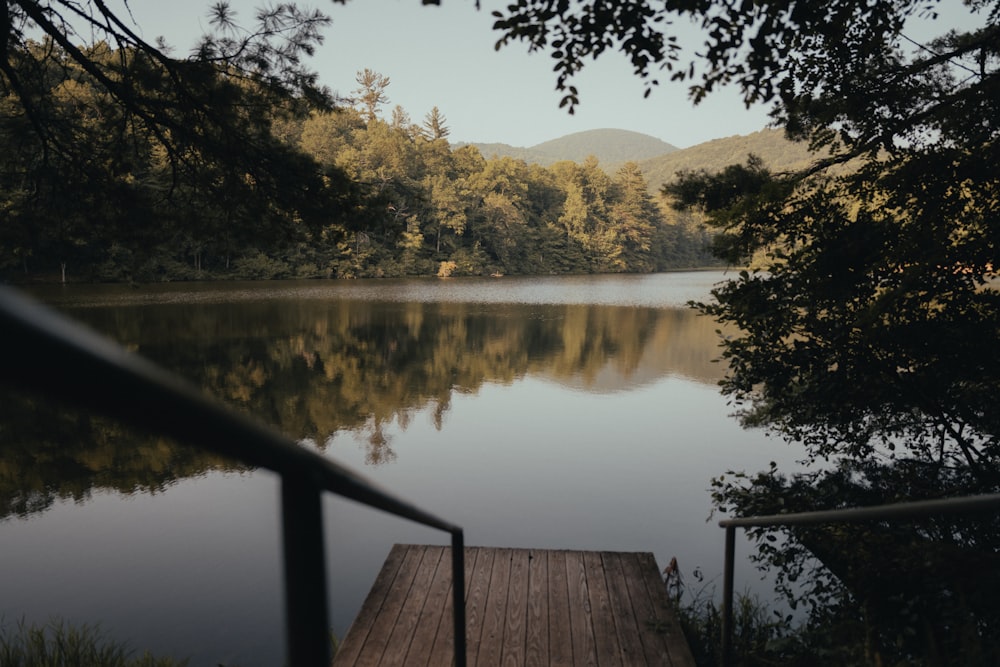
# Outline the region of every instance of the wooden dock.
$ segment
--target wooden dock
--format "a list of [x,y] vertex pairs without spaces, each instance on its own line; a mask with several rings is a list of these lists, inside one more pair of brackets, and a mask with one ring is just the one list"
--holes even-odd
[[[645,665],[694,667],[694,661],[668,600],[655,559],[650,553],[629,553],[470,547],[465,549],[468,664],[493,667],[501,665],[618,665],[624,667]],[[450,547],[398,544],[393,547],[362,608],[340,646],[333,663],[335,667],[351,665],[448,665],[453,663],[453,642]]]

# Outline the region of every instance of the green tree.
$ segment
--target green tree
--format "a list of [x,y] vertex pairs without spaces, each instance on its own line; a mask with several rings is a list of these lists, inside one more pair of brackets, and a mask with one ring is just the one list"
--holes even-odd
[[663,224],[658,209],[649,193],[645,178],[636,163],[628,162],[619,169],[615,178],[616,196],[610,212],[610,218],[621,249],[621,260],[626,271],[635,272],[651,272],[655,265],[652,249],[652,243],[655,229]]
[[336,166],[342,152],[355,142],[355,134],[363,131],[365,127],[364,121],[360,113],[354,109],[346,108],[333,111],[314,111],[302,123],[302,128],[299,137],[299,147],[326,168]]
[[582,266],[578,269],[589,272],[621,272],[625,268],[621,258],[622,248],[613,229],[610,214],[610,207],[614,194],[611,180],[599,166],[595,157],[591,156],[581,165],[568,162],[555,163],[551,168],[559,185],[565,191],[565,201],[562,214],[557,221],[566,234],[567,244],[579,246],[583,256]]
[[528,226],[530,222],[530,205],[528,199],[529,167],[522,161],[506,157],[487,161],[482,171],[470,180],[470,188],[477,200],[469,215],[468,222],[470,237],[479,244],[492,260],[489,267],[482,267],[484,271],[511,273],[523,271]]
[[425,117],[423,125],[423,131],[424,135],[427,139],[432,141],[446,138],[450,133],[450,128],[446,126],[447,120],[436,106],[431,109]]
[[453,262],[451,256],[469,242],[468,232],[470,215],[478,205],[479,199],[475,188],[476,176],[484,170],[486,162],[474,147],[462,147],[453,152],[444,138],[432,141],[424,140],[420,145],[425,171],[422,184],[428,240],[433,239],[433,251],[436,262]]
[[[8,203],[10,216],[4,230],[11,238],[10,252],[38,257],[38,263],[57,270],[65,283],[68,271],[80,276],[86,266],[93,266],[115,241],[127,254],[143,254],[144,247],[164,238],[159,215],[155,213],[156,171],[148,157],[152,148],[151,135],[141,127],[125,123],[126,118],[107,92],[93,85],[92,78],[48,40],[27,45],[31,56],[49,53],[46,72],[30,79],[43,88],[32,91],[45,104],[47,116],[54,121],[48,141],[39,136],[27,118],[16,95],[8,94],[5,102],[10,114],[0,120],[0,136],[6,149],[1,160],[5,174],[0,189]],[[99,64],[117,55],[103,42],[80,51]],[[136,218],[150,221],[145,227],[131,224]],[[68,147],[64,150],[48,149],[52,146]]]
[[435,238],[434,249],[436,253],[440,253],[450,247],[454,249],[457,237],[461,237],[465,232],[468,220],[467,211],[467,196],[463,196],[462,183],[455,179],[450,179],[441,174],[432,174],[424,184],[429,196],[429,205],[433,213],[433,217],[436,222],[434,229]]

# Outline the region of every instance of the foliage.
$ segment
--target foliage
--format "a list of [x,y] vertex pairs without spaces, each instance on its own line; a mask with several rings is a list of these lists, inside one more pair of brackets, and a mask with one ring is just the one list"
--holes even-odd
[[[796,619],[794,614],[780,611],[750,592],[741,592],[734,595],[729,659],[733,664],[747,667],[773,665],[812,667],[837,667],[847,664],[862,664],[867,661],[864,629],[858,618],[847,608],[830,605],[824,607],[822,615],[815,614],[804,621]],[[723,609],[717,602],[715,587],[707,584],[695,590],[685,582],[675,561],[664,572],[664,582],[673,600],[674,609],[696,664],[703,667],[714,667],[722,662],[722,631]],[[699,570],[695,570],[694,577],[699,583],[703,580]]]
[[[612,5],[595,0],[554,4],[546,0],[524,0],[495,12],[498,47],[521,40],[532,50],[549,50],[557,77],[557,89],[565,92],[562,104],[571,109],[580,102],[580,92],[571,82],[588,60],[611,50],[621,50],[649,90],[658,83],[656,71],[666,72],[672,80],[691,81],[691,97],[696,103],[721,86],[735,85],[746,103],[771,103],[775,119],[797,136],[811,136],[815,129],[825,138],[833,127],[848,144],[893,143],[894,133],[886,133],[886,125],[898,124],[899,135],[914,139],[948,118],[987,117],[993,80],[989,75],[970,87],[968,81],[934,81],[981,89],[977,95],[946,95],[938,98],[914,93],[944,65],[971,56],[958,75],[979,74],[975,56],[996,37],[997,6],[992,2],[981,0],[965,3],[965,9],[981,17],[983,30],[947,34],[939,44],[922,44],[913,58],[907,58],[900,47],[909,18],[937,19],[941,3],[934,0],[868,3],[844,0],[819,5],[800,3],[791,8],[782,3],[733,3],[710,0],[651,2],[643,1]],[[705,41],[692,45],[689,57],[677,39],[688,22],[702,27]],[[968,131],[984,136],[974,122],[969,124]],[[983,62],[983,74],[989,73],[988,57]]]
[[[702,309],[743,332],[727,341],[724,354],[731,366],[723,389],[735,398],[744,424],[764,425],[805,446],[808,459],[864,461],[909,471],[926,466],[926,485],[900,493],[897,487],[886,488],[884,497],[925,497],[992,491],[998,487],[997,440],[1000,429],[992,406],[999,370],[995,356],[981,353],[995,345],[1000,317],[1000,295],[992,282],[997,244],[998,173],[981,165],[994,163],[996,148],[992,114],[973,130],[937,120],[931,140],[922,114],[909,124],[893,119],[884,130],[897,138],[898,145],[855,143],[847,155],[860,160],[855,171],[820,178],[818,168],[789,176],[772,176],[756,161],[715,174],[690,174],[670,189],[683,203],[702,207],[725,233],[718,248],[730,261],[756,253],[764,258],[762,270],[747,272],[713,292],[717,302]],[[937,98],[952,72],[914,65],[929,82],[912,92]],[[986,69],[954,94],[967,101],[986,95],[995,75]],[[975,49],[986,68],[994,53],[980,41]],[[965,40],[949,35],[936,49],[965,44]],[[854,472],[862,477],[876,474],[866,466]],[[859,119],[858,132],[872,132]]]
[[127,645],[108,639],[98,626],[83,625],[75,627],[58,620],[54,620],[43,626],[27,624],[20,620],[14,628],[0,621],[0,663],[6,667],[91,667],[99,665],[103,667],[185,667],[187,660],[178,661],[170,658],[157,658],[146,652],[138,656]]

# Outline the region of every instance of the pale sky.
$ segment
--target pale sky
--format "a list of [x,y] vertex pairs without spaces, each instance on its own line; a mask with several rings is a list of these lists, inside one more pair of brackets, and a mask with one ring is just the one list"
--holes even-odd
[[[422,6],[419,0],[349,0],[345,5],[326,0],[303,0],[298,4],[318,8],[334,21],[324,32],[325,42],[310,63],[324,85],[346,96],[358,87],[354,76],[366,67],[390,77],[389,102],[383,115],[390,118],[393,106],[401,105],[418,124],[435,105],[447,119],[451,142],[498,142],[527,147],[574,132],[606,128],[624,129],[649,134],[683,149],[716,138],[753,133],[769,124],[765,107],[745,109],[735,90],[719,90],[696,107],[688,100],[686,86],[669,82],[665,73],[649,98],[643,98],[643,87],[622,55],[606,52],[574,80],[582,99],[574,117],[558,107],[561,95],[555,91],[553,62],[547,53],[528,54],[524,44],[512,44],[498,52],[493,49],[498,34],[492,30],[491,9],[504,6],[511,0],[482,0],[483,9],[476,11],[473,0],[441,0],[443,6]],[[127,2],[144,35],[150,42],[162,34],[176,49],[176,55],[186,54],[207,25],[208,7],[216,0],[107,0],[112,8]],[[941,0],[937,7],[943,22],[958,27],[981,24],[981,19],[970,20],[960,0]],[[251,25],[255,7],[268,0],[229,0],[238,16]],[[913,38],[924,39],[940,30],[941,25],[908,26]],[[694,41],[698,33],[691,25],[679,37]]]
[[[325,31],[325,43],[310,62],[324,85],[347,96],[356,88],[355,73],[367,67],[389,77],[387,117],[395,105],[401,105],[418,124],[435,105],[447,119],[451,142],[502,142],[517,146],[530,146],[578,131],[607,128],[626,129],[650,135],[682,148],[720,137],[752,133],[768,125],[766,109],[745,110],[735,91],[721,91],[695,108],[687,98],[685,86],[662,81],[649,98],[643,98],[643,86],[622,56],[607,52],[575,79],[582,101],[573,117],[557,107],[562,96],[556,92],[552,62],[546,53],[528,54],[525,45],[513,44],[496,53],[490,8],[501,3],[483,0],[483,9],[476,11],[472,0],[442,0],[443,6],[422,6],[419,0],[351,0],[345,5],[316,0],[301,5],[317,7],[334,21]],[[210,0],[130,0],[129,4],[143,34],[149,41],[162,34],[174,46],[176,55],[186,54],[205,26]],[[250,23],[257,3],[253,0],[230,0],[239,17]]]

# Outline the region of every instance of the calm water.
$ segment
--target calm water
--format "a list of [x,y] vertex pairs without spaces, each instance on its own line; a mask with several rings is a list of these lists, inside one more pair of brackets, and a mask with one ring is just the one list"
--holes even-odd
[[[794,451],[758,433],[741,431],[715,385],[721,374],[714,324],[683,306],[690,299],[705,298],[722,273],[700,272],[645,276],[262,283],[249,284],[73,287],[36,291],[39,298],[193,381],[211,394],[270,423],[427,509],[464,526],[469,545],[653,551],[661,567],[676,556],[690,584],[697,566],[710,582],[722,572],[722,530],[709,521],[708,480],[730,468],[755,470],[794,458]],[[28,398],[8,397],[3,403],[0,449],[0,615],[7,624],[20,618],[99,623],[108,635],[156,653],[192,658],[192,665],[282,665],[284,655],[277,480],[269,473],[248,471],[194,451]],[[445,535],[330,497],[325,502],[332,620],[336,634],[343,636],[394,541],[446,543]],[[759,577],[744,565],[737,575],[742,585],[752,585]]]

